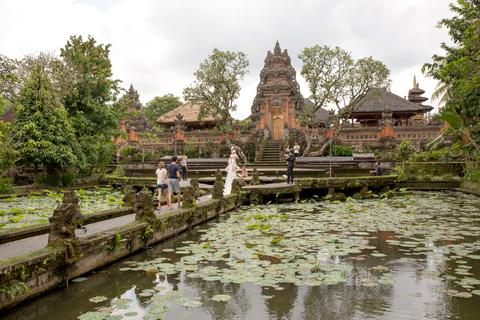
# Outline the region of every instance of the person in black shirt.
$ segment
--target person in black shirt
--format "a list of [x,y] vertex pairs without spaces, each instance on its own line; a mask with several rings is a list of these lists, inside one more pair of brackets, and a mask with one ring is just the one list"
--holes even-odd
[[382,169],[380,161],[377,161],[375,165],[375,175],[377,176],[381,176],[382,174]]
[[180,174],[181,170],[180,166],[177,165],[177,156],[173,156],[172,158],[172,162],[167,166],[168,180],[168,207],[171,208],[172,206],[171,197],[172,199],[172,193],[176,192],[178,206],[180,207]]
[[287,182],[288,184],[293,183],[294,175],[293,177],[293,172],[296,158],[295,155],[288,150],[287,151],[285,154],[285,159],[287,162]]

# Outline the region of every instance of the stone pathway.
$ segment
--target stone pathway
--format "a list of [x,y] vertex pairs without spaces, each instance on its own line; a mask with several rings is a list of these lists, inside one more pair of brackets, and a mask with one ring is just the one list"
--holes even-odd
[[[21,255],[44,248],[47,244],[48,240],[48,234],[45,234],[6,243],[0,245],[0,260],[9,258]],[[133,222],[135,219],[135,214],[131,214],[119,217],[93,223],[85,225],[87,232],[85,233],[80,229],[76,229],[76,234],[79,238],[83,238],[98,233]],[[203,202],[211,199],[211,195],[207,195],[199,198],[198,201]],[[161,210],[156,210],[155,213],[158,214],[169,210],[166,206],[162,206]],[[178,207],[177,203],[173,204],[173,209],[179,208]]]

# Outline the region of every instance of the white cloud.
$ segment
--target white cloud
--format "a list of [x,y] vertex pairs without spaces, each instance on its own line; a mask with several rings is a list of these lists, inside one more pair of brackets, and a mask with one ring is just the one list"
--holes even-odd
[[0,52],[8,56],[17,57],[42,51],[58,51],[72,34],[92,34],[99,42],[112,44],[111,55],[115,76],[123,81],[126,88],[131,82],[140,93],[142,101],[146,102],[154,96],[171,92],[181,97],[183,88],[189,85],[193,80],[192,74],[199,64],[214,48],[245,51],[250,59],[250,72],[243,83],[239,110],[234,114],[241,118],[248,116],[267,50],[271,50],[277,38],[282,47],[288,49],[304,96],[309,96],[307,87],[299,75],[300,65],[297,55],[304,47],[319,44],[338,45],[352,52],[355,57],[372,56],[385,62],[392,71],[392,91],[404,97],[411,86],[414,73],[429,97],[435,86],[435,81],[421,76],[421,66],[438,50],[440,42],[449,40],[445,31],[434,28],[440,19],[449,15],[448,4],[451,0],[328,0],[274,1],[178,0],[174,1],[134,0],[45,0],[41,1],[11,0],[1,0],[0,5]]

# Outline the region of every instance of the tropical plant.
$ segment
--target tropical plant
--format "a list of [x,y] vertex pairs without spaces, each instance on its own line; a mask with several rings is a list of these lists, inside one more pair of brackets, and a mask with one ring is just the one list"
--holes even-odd
[[19,153],[20,158],[23,163],[36,166],[43,165],[50,176],[56,176],[61,172],[67,168],[77,165],[78,159],[74,151],[76,142],[74,132],[65,109],[61,104],[59,99],[52,87],[49,77],[40,66],[33,70],[20,92],[16,108],[17,114],[14,126],[14,147]]
[[241,52],[225,51],[214,49],[209,57],[202,62],[194,74],[196,79],[193,85],[183,90],[184,100],[190,100],[194,103],[200,106],[199,120],[209,115],[214,117],[218,120],[217,123],[226,130],[231,130],[232,120],[230,113],[238,108],[235,102],[239,97],[241,88],[239,82],[243,79],[246,74],[249,63],[245,54]]
[[459,134],[465,142],[472,145],[476,153],[480,152],[480,65],[479,61],[480,49],[480,3],[475,0],[458,0],[450,5],[451,11],[455,13],[453,17],[442,19],[438,25],[447,28],[453,44],[449,45],[442,43],[441,48],[445,51],[444,55],[434,55],[431,62],[424,65],[423,70],[426,74],[440,81],[444,100],[444,104],[440,111],[442,118],[450,125],[450,132]]
[[411,141],[409,140],[403,140],[401,143],[396,146],[394,153],[394,159],[397,161],[406,161],[409,159],[410,155],[414,153],[415,151]]
[[155,123],[158,118],[162,115],[176,108],[182,104],[179,98],[171,94],[167,94],[162,96],[157,96],[155,97],[147,103],[145,109],[144,107],[145,114],[147,118],[152,124]]

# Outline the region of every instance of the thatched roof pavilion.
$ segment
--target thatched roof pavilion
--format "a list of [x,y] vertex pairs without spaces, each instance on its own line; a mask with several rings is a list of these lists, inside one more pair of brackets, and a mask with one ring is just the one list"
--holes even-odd
[[386,89],[380,88],[374,88],[376,89],[371,89],[360,99],[354,104],[349,118],[350,118],[359,122],[363,125],[378,125],[379,120],[382,119],[382,113],[387,112],[392,114],[392,119],[395,123],[402,124],[406,124],[411,117],[431,111],[433,107],[412,102],[397,95],[392,93]]
[[212,116],[208,115],[200,120],[199,118],[200,110],[200,105],[192,103],[192,101],[188,101],[171,111],[164,114],[157,119],[157,123],[168,126],[173,126],[178,114],[182,116],[186,126],[191,129],[197,129],[210,128],[215,126],[216,119]]

